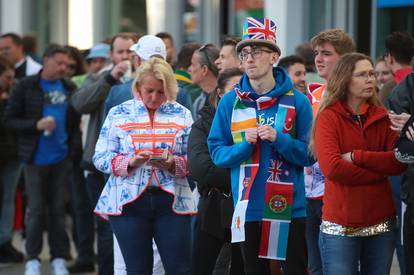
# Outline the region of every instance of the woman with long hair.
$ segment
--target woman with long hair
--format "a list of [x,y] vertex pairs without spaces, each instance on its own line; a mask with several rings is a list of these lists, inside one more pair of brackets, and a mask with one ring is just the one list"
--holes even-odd
[[321,232],[319,240],[324,274],[346,275],[361,274],[372,274],[381,275],[389,274],[393,256],[394,240],[393,232],[396,215],[388,176],[399,174],[407,168],[395,159],[393,148],[398,133],[391,130],[387,112],[378,99],[373,63],[368,56],[358,53],[352,53],[343,55],[335,66],[327,84],[327,94],[320,106],[313,127],[310,148],[315,155],[326,178],[323,202]]

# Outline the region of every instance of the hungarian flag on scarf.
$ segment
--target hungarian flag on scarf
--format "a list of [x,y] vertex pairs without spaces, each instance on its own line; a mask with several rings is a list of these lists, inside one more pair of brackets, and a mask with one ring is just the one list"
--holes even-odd
[[259,254],[259,257],[270,259],[285,260],[287,247],[292,208],[293,200],[293,183],[285,183],[268,181],[266,184],[265,197],[264,214],[262,222],[261,243]]
[[268,220],[262,220],[262,228],[261,237],[262,241],[260,247],[259,253],[259,257],[262,258],[280,260],[285,260],[288,241],[290,222],[283,222]]

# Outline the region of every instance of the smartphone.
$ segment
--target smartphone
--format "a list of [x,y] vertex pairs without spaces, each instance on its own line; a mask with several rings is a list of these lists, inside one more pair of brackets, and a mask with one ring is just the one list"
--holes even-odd
[[166,149],[155,149],[154,151],[153,149],[151,156],[150,154],[149,160],[166,160],[168,157],[168,150]]

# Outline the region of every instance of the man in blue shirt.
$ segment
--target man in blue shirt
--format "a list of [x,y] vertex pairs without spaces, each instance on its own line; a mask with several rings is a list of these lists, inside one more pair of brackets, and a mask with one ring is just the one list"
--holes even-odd
[[27,193],[29,194],[26,215],[26,254],[27,260],[25,274],[40,274],[40,266],[39,255],[42,249],[43,223],[43,214],[47,207],[48,219],[48,234],[52,264],[53,274],[68,274],[64,261],[70,256],[69,248],[65,239],[65,193],[69,184],[68,180],[71,169],[70,153],[73,148],[72,141],[79,137],[79,117],[70,104],[69,99],[75,88],[74,84],[64,79],[69,60],[68,51],[59,45],[52,44],[46,50],[43,57],[44,67],[39,74],[22,79],[12,91],[5,113],[5,124],[19,134],[18,153],[20,159],[24,164],[24,173]]

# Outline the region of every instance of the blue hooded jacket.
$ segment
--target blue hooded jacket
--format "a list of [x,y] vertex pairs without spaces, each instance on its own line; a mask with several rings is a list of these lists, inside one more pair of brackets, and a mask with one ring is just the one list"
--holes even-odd
[[[278,131],[275,142],[264,141],[260,142],[260,157],[259,170],[252,186],[250,193],[249,202],[246,214],[246,221],[261,221],[263,214],[265,185],[269,175],[268,169],[272,150],[274,150],[290,163],[292,167],[294,190],[294,198],[292,214],[292,218],[306,217],[306,207],[304,183],[303,167],[311,165],[314,161],[312,157],[308,154],[308,145],[312,120],[312,112],[310,103],[306,96],[293,88],[293,84],[285,71],[280,68],[273,68],[273,74],[276,81],[275,87],[271,91],[261,96],[267,96],[276,97],[284,95],[288,91],[293,90],[295,98],[296,118],[296,139],[289,134]],[[232,191],[234,203],[238,201],[238,186],[239,166],[252,155],[254,146],[244,141],[234,145],[231,130],[231,125],[233,106],[237,95],[233,89],[221,99],[212,125],[208,139],[209,150],[213,161],[218,167],[227,168],[231,168]],[[257,118],[258,123],[274,126],[279,105],[278,99],[273,106],[264,110],[256,110]],[[240,87],[242,91],[255,92],[251,86],[247,74],[244,74],[239,82]]]

